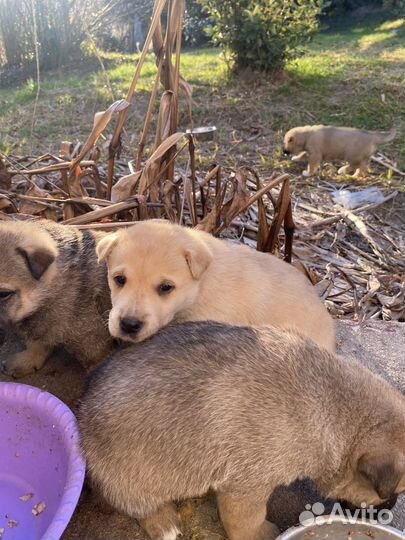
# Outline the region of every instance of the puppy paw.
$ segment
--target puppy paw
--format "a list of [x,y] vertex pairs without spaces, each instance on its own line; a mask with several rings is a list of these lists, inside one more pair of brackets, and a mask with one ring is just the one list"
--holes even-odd
[[161,537],[161,540],[175,540],[179,537],[177,536],[182,536],[182,533],[180,529],[176,527],[173,527],[169,530],[165,531]]
[[40,369],[43,365],[47,357],[47,354],[43,355],[38,350],[34,349],[34,350],[27,349],[9,357],[1,362],[2,371],[6,374],[14,378],[20,378],[30,374]]
[[142,527],[148,534],[152,540],[176,540],[177,536],[182,536],[180,517],[174,504],[169,503],[162,507],[153,514],[138,521]]
[[350,174],[353,170],[350,166],[351,165],[347,165],[340,167],[337,172],[339,176],[340,175],[346,175]]
[[1,361],[2,372],[7,375],[14,378],[20,378],[30,374],[36,371],[36,368],[25,362],[24,357],[22,359],[19,354],[10,359]]
[[280,535],[280,531],[276,525],[266,520],[262,525],[256,539],[254,540],[274,540]]
[[183,536],[181,529],[176,526],[173,526],[169,528],[154,527],[149,526],[147,528],[143,526],[143,527],[148,534],[151,540],[175,540],[179,537]]
[[306,151],[304,151],[299,154],[292,156],[291,161],[300,161],[304,159],[308,156]]
[[313,176],[312,175],[309,171],[305,170],[302,172],[302,176],[307,177]]

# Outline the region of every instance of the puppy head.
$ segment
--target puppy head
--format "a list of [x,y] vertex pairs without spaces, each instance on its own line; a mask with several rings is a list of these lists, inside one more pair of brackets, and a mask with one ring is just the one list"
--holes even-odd
[[285,134],[284,141],[284,153],[288,155],[293,154],[291,155],[295,155],[305,150],[306,134],[305,128],[296,127],[290,130]]
[[160,220],[151,220],[137,224],[130,228],[104,237],[97,245],[97,254],[100,261],[107,260],[109,285],[111,290],[112,308],[109,318],[109,329],[112,336],[137,343],[149,337],[193,306],[197,299],[201,281],[212,259],[212,254],[201,233]]
[[346,464],[342,469],[340,478],[328,495],[332,498],[348,501],[358,507],[362,504],[377,506],[397,495],[405,490],[405,401],[401,400],[402,411],[391,410],[392,416],[384,418],[384,425],[377,423],[368,432],[365,436],[360,436],[360,440]]
[[56,266],[55,262],[58,252],[56,244],[50,236],[35,224],[16,222],[8,223],[0,223],[0,275],[0,326],[15,324],[32,314],[43,305],[45,297],[49,296],[49,285],[56,274]]

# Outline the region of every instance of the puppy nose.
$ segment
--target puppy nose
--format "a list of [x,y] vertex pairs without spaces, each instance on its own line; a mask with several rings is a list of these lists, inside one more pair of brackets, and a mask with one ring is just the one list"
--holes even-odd
[[120,324],[120,328],[123,333],[128,334],[135,334],[139,332],[143,325],[143,322],[131,317],[125,317],[121,319]]
[[290,151],[288,149],[284,149],[283,151],[284,155],[290,155]]

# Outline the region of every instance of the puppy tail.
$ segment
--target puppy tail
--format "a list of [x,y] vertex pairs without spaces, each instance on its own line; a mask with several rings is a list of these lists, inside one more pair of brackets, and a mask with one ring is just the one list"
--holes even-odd
[[396,129],[392,129],[391,131],[387,132],[374,132],[374,139],[376,144],[384,144],[390,142],[396,137],[397,131]]

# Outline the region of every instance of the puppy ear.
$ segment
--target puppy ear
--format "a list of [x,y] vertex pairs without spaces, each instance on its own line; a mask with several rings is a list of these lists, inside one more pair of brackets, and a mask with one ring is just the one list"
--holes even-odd
[[55,260],[57,253],[56,247],[55,249],[41,247],[28,247],[24,248],[17,248],[18,253],[24,258],[29,269],[33,277],[37,280],[39,280],[50,266]]
[[115,233],[104,236],[97,244],[96,247],[96,252],[98,259],[99,263],[106,260],[111,253],[118,241],[118,233]]
[[203,241],[199,240],[194,242],[189,248],[187,248],[184,254],[189,268],[192,276],[195,280],[199,279],[211,263],[213,257],[212,253],[206,244]]
[[358,462],[358,470],[373,486],[380,498],[384,500],[388,499],[395,494],[397,488],[404,476],[405,472],[405,465],[404,458],[398,456],[395,452],[390,454],[388,450],[385,454],[369,455],[363,455]]

